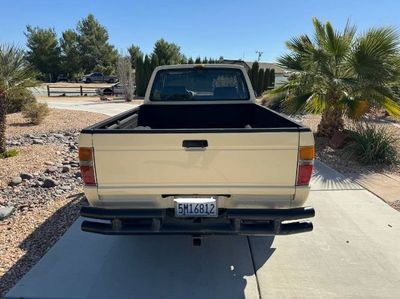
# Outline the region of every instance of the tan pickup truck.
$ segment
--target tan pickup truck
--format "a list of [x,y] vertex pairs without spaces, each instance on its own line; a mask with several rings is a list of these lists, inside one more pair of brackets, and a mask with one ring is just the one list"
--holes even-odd
[[307,199],[314,158],[314,140],[310,129],[294,122],[275,112],[257,104],[251,84],[244,68],[237,65],[182,65],[157,67],[152,75],[143,105],[82,130],[79,142],[79,156],[85,193],[91,206],[82,208],[81,215],[95,220],[82,222],[82,231],[106,234],[190,234],[195,236],[209,234],[269,235],[291,234],[312,231],[312,222],[298,220],[315,216],[314,208],[302,206]]

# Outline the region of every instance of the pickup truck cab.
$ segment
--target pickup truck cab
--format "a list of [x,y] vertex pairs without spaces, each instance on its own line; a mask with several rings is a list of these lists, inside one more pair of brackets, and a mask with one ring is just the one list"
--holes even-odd
[[315,216],[312,207],[303,207],[308,195],[314,157],[314,138],[309,129],[271,110],[257,104],[251,84],[244,68],[238,65],[211,64],[207,65],[182,65],[157,67],[151,77],[143,105],[82,130],[79,141],[79,156],[85,194],[91,206],[82,208],[81,215],[94,220],[82,222],[82,231],[106,234],[189,234],[193,235],[216,234],[266,235],[291,234],[312,231],[312,222],[298,220]]

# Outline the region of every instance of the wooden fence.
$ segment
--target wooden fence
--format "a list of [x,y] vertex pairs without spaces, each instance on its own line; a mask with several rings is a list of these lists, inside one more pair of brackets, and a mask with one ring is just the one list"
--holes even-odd
[[[90,87],[79,85],[81,86],[53,86],[47,85],[47,93],[48,97],[50,97],[55,94],[55,95],[62,96],[72,95],[72,94],[76,96],[87,96],[91,95],[92,96],[97,95],[96,90],[97,89],[102,89],[109,88],[112,90],[112,94],[110,95],[114,95],[114,86],[108,86],[110,87],[105,86],[101,87]],[[75,90],[70,90],[73,89]]]

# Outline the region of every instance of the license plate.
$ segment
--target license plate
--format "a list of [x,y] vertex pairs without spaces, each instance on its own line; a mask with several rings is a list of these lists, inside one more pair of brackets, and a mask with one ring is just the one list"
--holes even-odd
[[216,198],[209,197],[211,198],[174,198],[175,206],[175,217],[218,217],[218,211]]

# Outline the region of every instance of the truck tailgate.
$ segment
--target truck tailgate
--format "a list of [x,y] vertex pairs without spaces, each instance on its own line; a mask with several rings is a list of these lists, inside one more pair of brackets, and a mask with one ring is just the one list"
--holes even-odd
[[[294,194],[297,166],[299,134],[297,131],[287,132],[281,132],[207,133],[148,133],[92,134],[99,197],[104,199],[121,196],[155,194],[232,194],[285,195]],[[208,146],[202,149],[188,149],[182,146],[185,140],[191,141],[196,140],[207,141]]]

